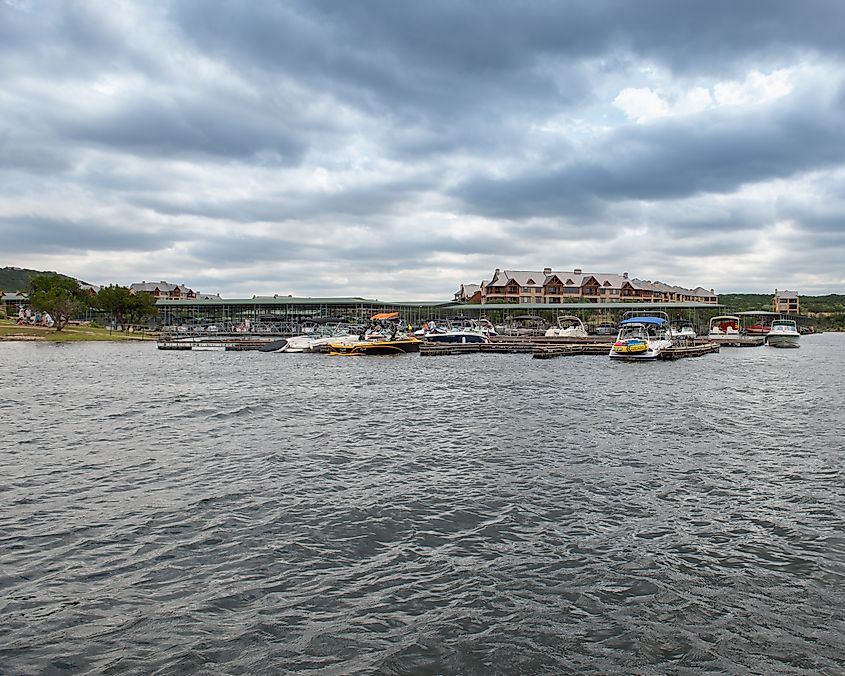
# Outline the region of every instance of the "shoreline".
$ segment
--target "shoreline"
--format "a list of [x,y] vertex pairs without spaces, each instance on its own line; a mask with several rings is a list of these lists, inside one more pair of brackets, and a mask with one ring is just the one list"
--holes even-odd
[[145,342],[155,341],[158,336],[154,333],[130,333],[89,326],[69,325],[59,332],[52,328],[32,325],[19,325],[13,320],[0,320],[0,342],[51,342],[55,343],[76,342],[122,342],[126,341]]

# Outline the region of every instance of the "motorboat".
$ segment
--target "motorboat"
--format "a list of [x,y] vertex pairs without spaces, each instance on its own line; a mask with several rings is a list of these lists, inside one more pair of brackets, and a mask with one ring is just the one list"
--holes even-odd
[[481,316],[477,321],[479,326],[484,333],[489,337],[493,337],[499,335],[493,324],[487,319]]
[[489,343],[490,339],[487,332],[481,327],[478,321],[468,317],[458,317],[450,320],[431,320],[424,327],[421,337],[428,342],[469,344],[478,343]]
[[353,343],[361,339],[361,334],[348,325],[344,324],[332,325],[324,325],[318,329],[314,329],[310,332],[289,338],[284,346],[276,351],[288,353],[319,352],[326,348],[329,343]]
[[657,358],[663,350],[670,348],[673,344],[671,329],[667,318],[658,316],[632,316],[621,321],[618,335],[609,352],[609,356],[615,359],[638,360],[652,360]]
[[746,334],[752,336],[757,336],[766,335],[771,331],[771,326],[766,324],[759,323],[757,324],[750,325],[745,328]]
[[414,336],[410,336],[400,328],[399,313],[395,312],[374,314],[371,318],[371,323],[361,338],[360,334],[356,340],[343,340],[331,341],[325,346],[330,355],[344,355],[349,356],[399,354],[419,351],[421,340]]
[[711,318],[709,323],[708,338],[711,339],[739,338],[741,336],[740,323],[740,317],[733,315],[726,315],[724,316],[718,316]]
[[683,319],[675,319],[670,322],[673,340],[677,342],[684,342],[691,343],[698,337],[693,323],[689,320]]
[[603,336],[609,336],[616,335],[618,331],[618,327],[614,322],[608,321],[602,321],[595,325],[592,332],[596,335]]
[[545,337],[587,338],[588,334],[581,319],[572,315],[559,315],[557,318],[557,326],[548,328],[545,333]]
[[505,324],[500,327],[496,326],[496,330],[500,335],[511,336],[543,336],[549,324],[541,317],[533,315],[516,315],[506,319]]
[[329,343],[327,347],[330,355],[344,355],[348,356],[396,354],[414,352],[418,352],[422,341],[414,337],[406,336],[402,338],[379,340],[367,340],[350,343]]
[[776,319],[772,321],[770,330],[767,335],[766,340],[768,344],[773,347],[798,348],[800,339],[800,333],[794,320],[784,319]]

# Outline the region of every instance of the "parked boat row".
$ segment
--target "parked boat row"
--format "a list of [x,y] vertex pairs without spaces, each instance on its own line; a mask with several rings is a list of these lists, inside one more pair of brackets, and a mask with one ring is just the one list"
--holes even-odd
[[708,337],[723,344],[740,344],[741,340],[749,338],[757,338],[759,342],[764,340],[770,347],[787,347],[798,348],[800,344],[800,333],[794,320],[788,319],[775,319],[768,325],[757,324],[743,329],[741,325],[740,317],[735,315],[725,315],[711,318],[710,323]]
[[[389,354],[419,351],[420,343],[471,345],[476,344],[489,344],[498,333],[489,322],[466,317],[428,321],[415,331],[401,320],[397,311],[372,315],[368,326],[355,326],[339,320],[314,320],[299,335],[284,337],[270,334],[214,333],[203,336],[172,336],[160,339],[159,348],[203,351],[244,350],[285,353],[326,352],[335,355]],[[657,359],[665,349],[694,346],[697,336],[693,324],[687,320],[670,320],[665,312],[657,311],[643,312],[625,312],[609,354],[612,359],[644,360]],[[707,339],[720,345],[761,345],[764,337],[747,337],[738,316],[724,315],[711,318]],[[538,339],[561,338],[576,342],[588,339],[588,333],[582,321],[574,315],[560,314],[557,319],[557,326],[547,329]],[[776,347],[798,347],[800,335],[794,320],[778,319],[773,321],[767,335],[769,345]],[[531,336],[513,336],[514,339],[531,340]]]

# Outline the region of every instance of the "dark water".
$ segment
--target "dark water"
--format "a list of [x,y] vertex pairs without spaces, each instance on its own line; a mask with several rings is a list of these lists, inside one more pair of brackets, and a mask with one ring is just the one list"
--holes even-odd
[[363,673],[843,673],[845,669],[845,419],[845,335],[805,336],[800,350],[724,349],[721,354],[671,363],[627,364],[596,356],[534,361],[528,355],[338,358],[315,355],[159,352],[149,344],[0,344],[3,435],[0,441],[0,673],[264,673],[309,670],[330,674]]

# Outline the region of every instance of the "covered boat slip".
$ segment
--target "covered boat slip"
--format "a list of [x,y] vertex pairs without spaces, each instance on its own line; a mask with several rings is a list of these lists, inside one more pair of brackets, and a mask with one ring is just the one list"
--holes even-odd
[[301,333],[304,322],[330,317],[356,324],[366,324],[375,313],[399,312],[404,322],[416,326],[433,319],[445,319],[458,315],[488,320],[498,325],[513,323],[513,318],[528,315],[542,317],[549,326],[556,325],[558,314],[565,313],[580,317],[589,331],[594,334],[597,327],[615,326],[622,318],[624,313],[634,310],[665,311],[672,317],[690,320],[697,326],[706,326],[710,316],[722,310],[724,306],[702,303],[579,303],[557,304],[469,304],[446,301],[385,301],[356,297],[322,298],[279,296],[259,296],[247,299],[159,300],[157,304],[160,324],[175,333],[201,334],[211,327],[221,331],[226,327],[239,332],[248,325],[250,333],[289,336]]

